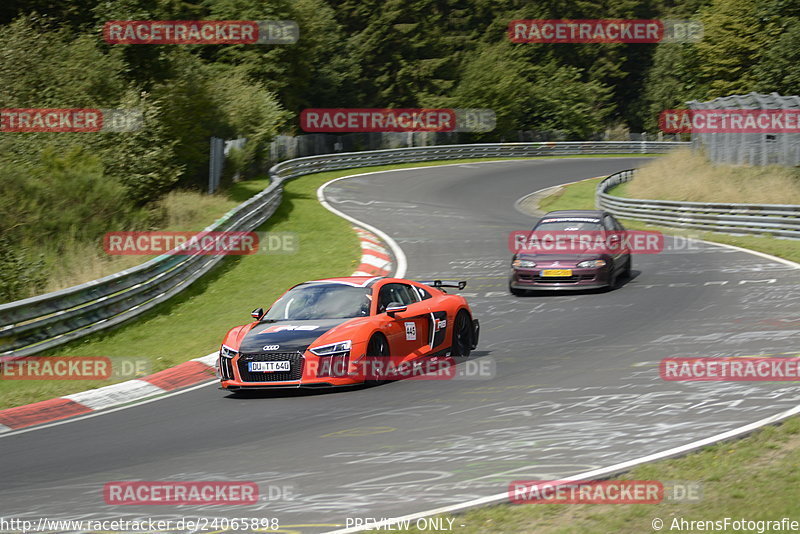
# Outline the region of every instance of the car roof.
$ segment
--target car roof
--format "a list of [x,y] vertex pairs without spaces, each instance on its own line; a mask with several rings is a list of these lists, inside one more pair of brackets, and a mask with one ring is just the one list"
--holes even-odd
[[575,217],[600,218],[606,213],[602,210],[558,210],[556,211],[552,211],[543,216],[542,218],[570,218]]
[[338,284],[359,287],[369,287],[376,281],[384,277],[356,276],[352,276],[348,277],[341,277],[322,279],[308,281],[304,284],[318,284],[322,283],[327,284]]

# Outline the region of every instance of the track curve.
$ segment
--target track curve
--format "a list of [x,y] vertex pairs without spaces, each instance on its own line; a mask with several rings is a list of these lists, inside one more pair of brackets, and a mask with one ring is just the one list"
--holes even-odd
[[[282,392],[235,400],[210,386],[123,411],[0,439],[0,500],[6,517],[60,517],[67,519],[204,516],[278,517],[282,526],[304,524],[303,531],[325,531],[351,517],[390,517],[501,492],[511,480],[562,477],[657,452],[755,421],[800,404],[800,393],[792,383],[665,383],[658,378],[657,361],[668,356],[784,354],[797,349],[800,270],[746,253],[709,245],[634,259],[635,277],[616,292],[516,298],[506,293],[508,231],[528,228],[534,221],[514,209],[515,201],[533,190],[641,165],[644,158],[579,158],[460,164],[371,174],[338,181],[326,188],[327,201],[336,209],[384,231],[398,243],[408,257],[408,277],[468,278],[467,296],[483,327],[476,359],[492,358],[497,373],[491,380],[403,381],[367,389],[309,394]],[[110,506],[103,503],[102,484],[115,480],[243,480],[292,488],[293,498],[233,509],[220,507]]]

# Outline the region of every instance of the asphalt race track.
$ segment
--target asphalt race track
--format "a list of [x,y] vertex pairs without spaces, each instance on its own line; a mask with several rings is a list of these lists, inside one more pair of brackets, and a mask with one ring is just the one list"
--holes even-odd
[[[349,517],[392,517],[502,492],[512,480],[557,478],[651,454],[750,423],[800,404],[800,392],[793,382],[666,382],[659,379],[657,363],[668,356],[795,355],[800,334],[800,270],[747,253],[699,243],[658,254],[634,256],[634,277],[615,291],[513,298],[507,291],[509,231],[529,228],[534,220],[513,208],[517,198],[545,187],[642,165],[643,158],[600,158],[596,159],[551,159],[465,164],[372,174],[338,181],[325,190],[330,205],[391,235],[408,256],[408,277],[468,279],[467,297],[482,325],[482,339],[472,364],[483,360],[495,376],[445,381],[405,381],[329,393],[268,392],[246,400],[230,397],[211,386],[108,414],[0,438],[0,501],[4,517],[83,519],[207,517],[277,517],[283,529],[295,524],[303,532],[329,531]],[[226,480],[258,482],[265,500],[257,506],[109,506],[103,502],[103,483],[124,480]],[[291,498],[268,498],[268,486],[290,488]]]

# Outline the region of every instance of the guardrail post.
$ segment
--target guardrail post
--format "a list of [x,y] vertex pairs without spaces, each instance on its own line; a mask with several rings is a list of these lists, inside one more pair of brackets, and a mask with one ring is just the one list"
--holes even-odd
[[212,194],[216,192],[220,183],[224,159],[224,140],[216,137],[211,137],[210,142],[209,171],[208,194]]

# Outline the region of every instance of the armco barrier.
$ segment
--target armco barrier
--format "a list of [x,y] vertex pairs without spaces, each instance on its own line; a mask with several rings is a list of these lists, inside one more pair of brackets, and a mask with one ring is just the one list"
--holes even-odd
[[[210,255],[181,256],[177,255],[162,255],[138,266],[97,280],[62,290],[6,304],[0,305],[0,356],[23,356],[33,354],[123,322],[139,315],[183,290],[214,266],[223,257]],[[620,141],[614,142],[515,143],[461,145],[418,147],[325,155],[298,158],[279,163],[269,171],[273,181],[265,190],[242,204],[203,231],[251,231],[266,221],[280,204],[284,180],[323,171],[390,164],[473,158],[497,158],[566,155],[661,153],[689,143]]]
[[276,164],[269,172],[283,178],[289,178],[311,173],[342,169],[403,163],[474,158],[501,158],[570,155],[662,153],[674,148],[690,145],[682,142],[614,141],[605,142],[554,142],[532,143],[503,143],[417,147],[313,156],[294,159]]
[[606,210],[617,216],[665,226],[690,228],[718,232],[740,234],[765,234],[796,239],[800,237],[800,205],[713,203],[690,202],[625,198],[608,194],[609,190],[615,186],[631,180],[636,172],[632,169],[619,172],[609,176],[598,185],[596,193],[596,204],[598,208]]

